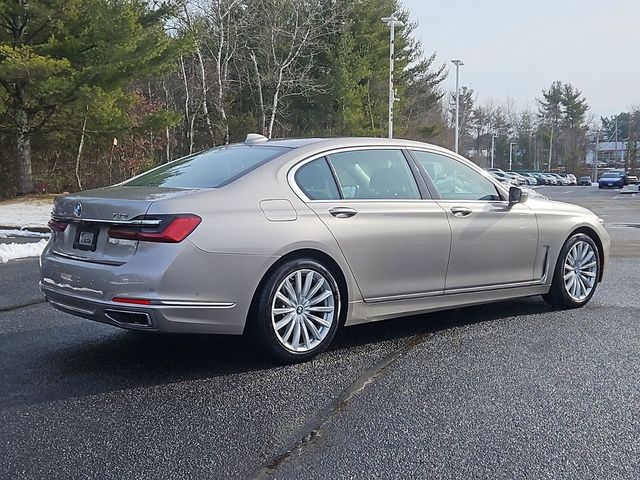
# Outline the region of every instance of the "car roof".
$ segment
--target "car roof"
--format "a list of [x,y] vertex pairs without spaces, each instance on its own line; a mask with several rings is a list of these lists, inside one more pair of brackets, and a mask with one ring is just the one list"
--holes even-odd
[[275,147],[296,148],[319,142],[327,140],[324,138],[291,138],[287,139],[271,139],[261,144],[264,145],[273,146]]
[[265,142],[260,145],[290,148],[294,149],[308,146],[312,146],[320,148],[335,148],[355,146],[368,146],[373,145],[378,146],[427,146],[439,149],[443,148],[435,145],[404,139],[392,139],[381,137],[315,137],[311,138],[281,138],[271,139]]

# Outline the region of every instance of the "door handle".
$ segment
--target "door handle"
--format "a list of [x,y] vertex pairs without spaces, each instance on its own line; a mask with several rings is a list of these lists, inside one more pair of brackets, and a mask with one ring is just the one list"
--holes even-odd
[[330,209],[329,208],[329,213],[335,217],[338,218],[349,218],[354,216],[358,213],[355,209],[348,207],[334,207]]
[[468,208],[464,207],[452,207],[450,210],[454,216],[459,217],[465,217],[471,214],[472,210]]

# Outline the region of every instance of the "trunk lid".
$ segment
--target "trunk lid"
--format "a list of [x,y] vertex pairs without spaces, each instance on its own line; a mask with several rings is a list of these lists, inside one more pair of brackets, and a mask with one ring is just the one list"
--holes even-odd
[[194,192],[183,189],[151,187],[112,186],[73,194],[62,197],[55,202],[52,214],[54,219],[68,224],[63,231],[54,231],[52,238],[52,253],[84,261],[106,264],[121,265],[125,263],[134,255],[138,245],[138,240],[109,238],[108,231],[110,226],[126,224],[139,224],[142,216],[146,214],[154,201],[185,195]]

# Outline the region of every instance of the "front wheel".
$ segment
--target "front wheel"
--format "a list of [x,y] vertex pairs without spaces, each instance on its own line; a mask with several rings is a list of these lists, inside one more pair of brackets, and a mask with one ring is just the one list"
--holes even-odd
[[599,251],[597,245],[588,235],[579,233],[569,238],[562,248],[555,268],[551,287],[549,293],[543,296],[544,300],[552,306],[560,308],[578,308],[589,302],[595,292],[601,269]]
[[277,268],[266,281],[258,295],[254,316],[254,334],[259,345],[265,352],[279,361],[291,363],[309,360],[325,350],[334,338],[339,322],[341,307],[341,295],[335,279],[328,269],[313,259],[296,259],[287,262]]

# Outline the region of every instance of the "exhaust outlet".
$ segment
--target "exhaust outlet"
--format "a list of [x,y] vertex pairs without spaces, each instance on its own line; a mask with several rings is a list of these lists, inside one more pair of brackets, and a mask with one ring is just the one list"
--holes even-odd
[[151,327],[152,325],[150,316],[146,312],[105,309],[104,315],[117,324],[122,326],[147,327]]

